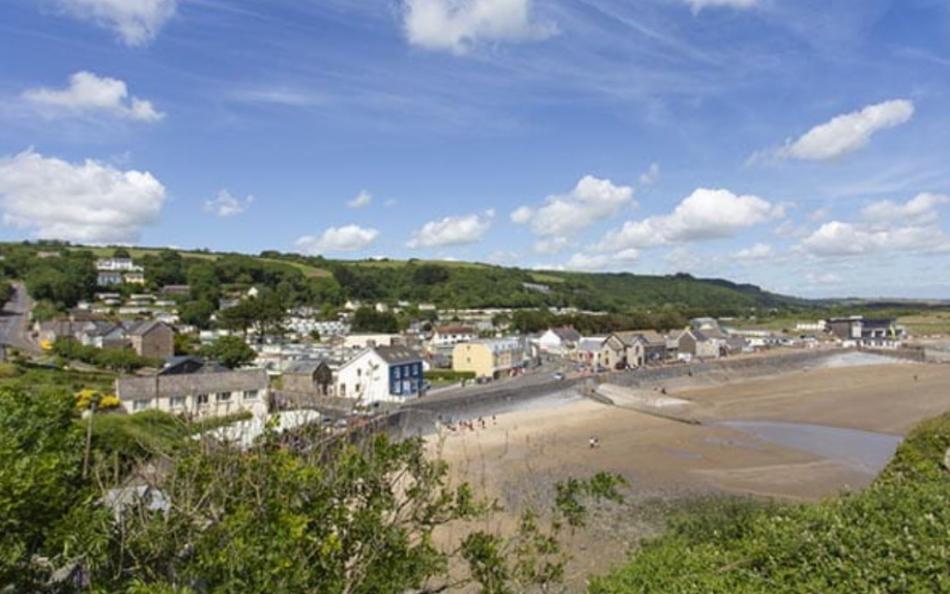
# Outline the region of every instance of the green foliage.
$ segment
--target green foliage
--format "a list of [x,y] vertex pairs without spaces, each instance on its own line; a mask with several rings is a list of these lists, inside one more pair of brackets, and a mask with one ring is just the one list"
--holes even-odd
[[43,322],[51,320],[58,316],[63,312],[55,304],[47,300],[40,300],[35,305],[31,313],[31,320],[37,322]]
[[[91,493],[80,477],[83,434],[75,423],[76,413],[71,395],[63,392],[43,391],[31,394],[5,387],[0,389],[0,585],[11,584],[14,591],[35,591],[32,586],[38,578],[36,568],[29,562],[33,554],[55,555],[60,552],[50,541],[77,506],[81,505]],[[89,516],[89,509],[84,509],[78,516]]]
[[950,591],[947,544],[950,540],[950,473],[942,465],[943,455],[950,446],[950,413],[923,423],[906,438],[893,460],[866,491],[814,505],[759,506],[731,501],[716,502],[703,509],[689,509],[690,513],[674,521],[669,532],[635,554],[630,563],[608,576],[596,579],[589,590],[594,594],[649,592],[744,593],[820,592],[849,594],[855,592],[919,593]]
[[90,252],[80,251],[66,251],[58,257],[44,258],[29,258],[24,261],[13,260],[14,269],[13,274],[23,280],[32,297],[38,300],[46,300],[61,308],[74,307],[78,301],[91,298],[96,289],[97,274],[94,266],[95,258]]
[[53,354],[68,360],[75,360],[99,367],[116,371],[127,372],[149,366],[159,366],[160,362],[137,355],[131,348],[106,348],[102,349],[84,345],[72,339],[57,339],[53,345]]
[[222,336],[212,343],[201,349],[202,356],[212,359],[217,361],[226,367],[233,369],[241,367],[250,363],[256,358],[256,353],[241,337],[235,336]]
[[210,327],[211,317],[215,312],[216,308],[213,302],[204,299],[192,300],[181,305],[179,312],[179,316],[182,323],[194,326],[200,329],[206,329]]
[[399,319],[392,312],[377,312],[374,308],[362,307],[354,313],[352,323],[352,331],[357,332],[384,333],[397,333],[400,329]]
[[444,369],[431,369],[424,372],[424,377],[426,380],[443,382],[456,382],[464,380],[474,380],[476,376],[475,372],[469,371],[456,371]]

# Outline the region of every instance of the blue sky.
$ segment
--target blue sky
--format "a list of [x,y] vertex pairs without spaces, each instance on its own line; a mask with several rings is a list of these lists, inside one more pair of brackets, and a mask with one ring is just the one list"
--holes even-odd
[[380,256],[466,259],[529,267],[668,273],[680,271],[756,283],[770,289],[799,295],[950,297],[950,229],[950,3],[940,0],[390,0],[7,0],[0,11],[0,239],[55,237],[77,241],[134,243],[256,252],[266,248],[348,258]]

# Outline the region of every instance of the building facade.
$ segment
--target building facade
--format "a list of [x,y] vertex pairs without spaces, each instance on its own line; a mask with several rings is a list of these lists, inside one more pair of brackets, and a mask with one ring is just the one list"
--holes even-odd
[[401,402],[422,394],[424,383],[422,358],[419,353],[406,347],[395,347],[378,346],[365,349],[338,369],[336,383],[336,397],[356,399],[365,404],[379,402]]
[[521,340],[513,338],[501,339],[481,340],[458,344],[454,347],[452,357],[452,367],[454,371],[465,372],[473,372],[477,378],[488,378],[497,379],[514,369],[523,365],[525,357],[524,349]]
[[179,371],[170,373],[163,371],[151,376],[135,376],[121,377],[115,380],[115,390],[123,408],[131,414],[149,410],[156,410],[193,417],[212,417],[247,411],[257,414],[263,414],[267,412],[268,378],[265,370],[227,370],[197,363],[190,371]]

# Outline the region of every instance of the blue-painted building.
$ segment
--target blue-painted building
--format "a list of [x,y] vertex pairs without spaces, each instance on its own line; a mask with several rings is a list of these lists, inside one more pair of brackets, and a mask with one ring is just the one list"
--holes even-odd
[[367,403],[380,401],[391,402],[399,402],[420,395],[423,390],[424,382],[422,357],[419,353],[406,347],[369,347],[340,368],[337,374],[337,396],[357,399]]

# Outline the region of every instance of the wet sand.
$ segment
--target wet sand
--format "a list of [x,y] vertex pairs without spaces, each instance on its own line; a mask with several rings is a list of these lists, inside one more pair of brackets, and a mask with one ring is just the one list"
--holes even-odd
[[[950,365],[901,364],[812,369],[731,384],[696,388],[668,388],[668,396],[689,400],[688,414],[704,424],[692,425],[591,401],[569,402],[558,407],[514,412],[487,419],[487,428],[470,431],[442,432],[442,437],[430,437],[430,449],[450,463],[454,478],[472,483],[482,492],[499,500],[511,514],[528,503],[542,507],[550,501],[551,485],[569,476],[584,477],[599,471],[611,471],[627,477],[634,500],[653,497],[674,498],[691,494],[724,493],[753,495],[789,500],[810,501],[868,485],[875,472],[864,465],[770,442],[740,428],[719,424],[725,421],[766,421],[804,423],[896,435],[901,435],[919,421],[950,409]],[[578,575],[590,570],[601,570],[622,559],[628,546],[639,535],[626,533],[622,518],[602,519],[604,524],[576,537],[580,554],[571,569]],[[587,443],[592,435],[599,439],[600,447],[592,450]]]

